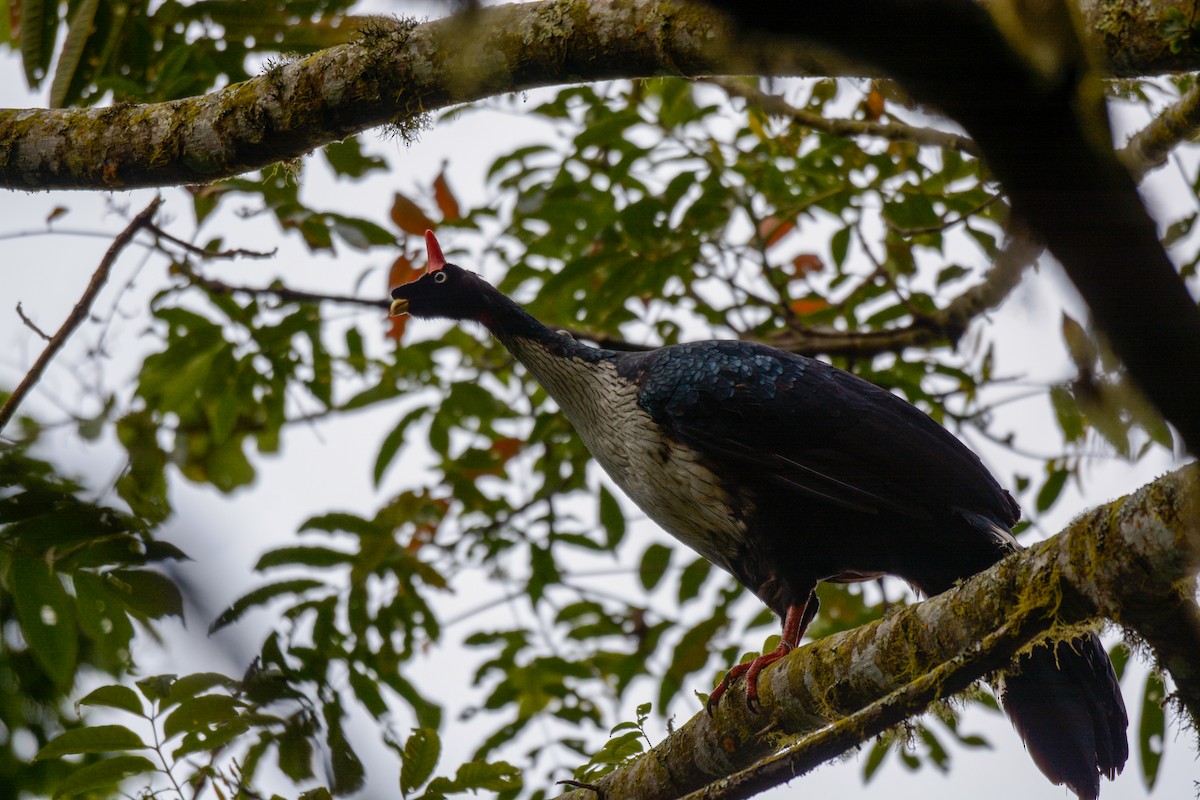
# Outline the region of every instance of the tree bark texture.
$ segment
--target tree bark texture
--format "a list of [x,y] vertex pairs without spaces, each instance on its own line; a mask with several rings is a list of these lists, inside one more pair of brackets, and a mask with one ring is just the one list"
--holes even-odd
[[[154,105],[129,104],[97,109],[0,109],[0,186],[25,190],[61,189],[116,190],[214,181],[301,156],[315,148],[372,127],[390,123],[418,129],[423,112],[500,94],[550,85],[663,75],[765,74],[867,74],[870,58],[836,57],[819,47],[800,49],[760,35],[737,35],[726,17],[703,6],[659,0],[548,0],[485,9],[420,25],[386,20],[365,24],[357,41],[273,68],[259,77],[203,96]],[[1169,8],[1195,17],[1197,3],[1080,0],[1081,13],[1105,49],[1115,75],[1148,75],[1168,70],[1200,68],[1200,49],[1187,42],[1176,53],[1158,32]]]
[[[1158,662],[1175,680],[1178,701],[1192,720],[1193,730],[1200,730],[1200,673],[1195,655],[1200,649],[1195,577],[1200,569],[1200,466],[1191,465],[1168,475],[1127,496],[1086,513],[1057,536],[1010,557],[944,593],[871,624],[810,643],[764,671],[758,682],[763,709],[758,715],[746,709],[740,684],[725,697],[712,719],[702,711],[643,756],[603,778],[598,785],[607,797],[678,798],[747,767],[796,740],[873,704],[967,653],[973,679],[984,677],[1025,648],[1046,638],[1065,639],[1099,617],[1114,620],[1151,645]],[[571,800],[596,800],[593,791],[579,789],[562,796]],[[846,741],[846,748],[870,739],[869,733]],[[948,672],[960,686],[964,675]]]

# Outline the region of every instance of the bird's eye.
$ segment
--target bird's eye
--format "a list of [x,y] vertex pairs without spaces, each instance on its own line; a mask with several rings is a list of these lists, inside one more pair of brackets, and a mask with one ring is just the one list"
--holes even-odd
[[434,273],[434,278],[433,278],[436,283],[444,283],[447,279],[447,273],[439,271]]

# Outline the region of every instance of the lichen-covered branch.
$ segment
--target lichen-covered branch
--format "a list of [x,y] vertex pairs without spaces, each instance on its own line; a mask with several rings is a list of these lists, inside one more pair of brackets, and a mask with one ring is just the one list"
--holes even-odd
[[1193,139],[1200,133],[1200,84],[1196,84],[1186,91],[1178,101],[1160,112],[1152,121],[1130,139],[1118,154],[1135,179],[1139,180],[1147,173],[1165,164],[1171,152],[1183,142]]
[[[1200,467],[1191,465],[1157,480],[1129,496],[1100,507],[1077,519],[1061,534],[1009,558],[947,592],[865,626],[811,643],[764,671],[758,683],[764,711],[758,715],[747,710],[737,687],[728,695],[712,719],[700,712],[646,755],[599,781],[607,797],[679,797],[744,768],[786,746],[790,740],[853,714],[968,652],[977,678],[992,670],[982,651],[1009,655],[1043,638],[1067,638],[1081,626],[1103,617],[1128,625],[1151,644],[1161,665],[1171,673],[1182,701],[1193,709],[1197,702],[1194,657],[1179,659],[1184,648],[1195,648],[1194,631],[1169,629],[1172,608],[1186,609],[1196,621],[1195,582],[1200,565]],[[595,794],[582,789],[565,795],[572,800],[594,800]],[[951,668],[942,674],[960,681],[966,673]]]
[[[671,74],[691,76],[745,74],[779,75],[867,73],[869,62],[834,58],[818,47],[795,48],[761,35],[737,34],[727,18],[709,8],[668,0],[546,0],[484,9],[420,25],[383,20],[364,26],[358,41],[272,68],[264,75],[203,96],[150,105],[128,104],[96,109],[0,109],[0,186],[22,189],[117,189],[199,183],[221,179],[301,156],[315,148],[382,124],[419,127],[421,114],[461,102],[548,85]],[[1167,69],[1200,68],[1200,48],[1186,46],[1173,53],[1153,24],[1179,3],[1108,3],[1080,0],[1090,25],[1099,35],[1117,74],[1153,74]]]
[[123,105],[99,109],[0,111],[0,186],[27,189],[119,189],[213,181],[300,156],[316,148],[371,127],[392,123],[417,130],[423,113],[459,103],[549,85],[668,74],[693,76],[712,73],[802,74],[817,65],[810,53],[773,45],[760,36],[733,36],[726,18],[704,7],[651,0],[616,0],[599,4],[579,0],[550,0],[543,2],[492,7],[418,25],[385,20],[363,26],[357,41],[271,68],[264,75],[203,96],[154,105]]

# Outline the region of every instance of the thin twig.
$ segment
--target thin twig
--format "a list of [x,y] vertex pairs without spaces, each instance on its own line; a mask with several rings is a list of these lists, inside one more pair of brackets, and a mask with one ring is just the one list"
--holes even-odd
[[45,341],[51,341],[51,337],[44,332],[24,313],[21,302],[18,302],[16,306],[16,312],[24,324]]
[[386,310],[389,306],[390,301],[386,299],[374,299],[340,295],[322,294],[290,289],[283,287],[254,287],[234,285],[218,280],[204,277],[189,271],[188,276],[192,282],[214,293],[223,294],[243,293],[253,296],[272,296],[285,301],[308,302],[318,302],[325,301],[364,306]]
[[260,259],[273,257],[277,253],[277,248],[265,252],[239,248],[235,248],[219,251],[210,251],[174,236],[152,223],[145,226],[158,237],[170,242],[200,257],[207,259],[219,258],[226,259],[241,257],[255,258]]
[[87,317],[94,301],[106,282],[117,257],[132,240],[138,231],[146,227],[162,202],[162,196],[157,196],[115,238],[105,254],[83,294],[63,324],[17,387],[0,409],[0,431],[2,431],[13,416],[20,404],[36,384],[52,360],[73,333]]
[[975,317],[999,305],[1017,285],[1026,269],[1034,263],[1042,251],[1043,246],[1017,233],[1006,247],[1001,251],[982,282],[969,288],[938,311],[921,316],[907,326],[876,331],[843,331],[830,328],[809,328],[782,331],[779,335],[768,337],[768,343],[785,350],[802,354],[870,355],[885,352],[898,352],[906,348],[957,342]]
[[790,119],[798,125],[838,136],[850,136],[863,135],[893,141],[911,141],[917,144],[954,150],[976,156],[981,155],[978,146],[972,139],[965,136],[932,128],[924,128],[897,122],[885,123],[863,120],[833,119],[793,106],[780,96],[767,93],[741,82],[729,79],[709,78],[710,81],[732,95],[740,97],[770,115]]
[[995,194],[990,197],[970,210],[950,219],[945,219],[938,223],[926,226],[910,227],[902,227],[897,225],[884,216],[883,221],[886,227],[906,237],[943,232],[956,225],[963,222],[980,213],[1002,198],[1003,194]]

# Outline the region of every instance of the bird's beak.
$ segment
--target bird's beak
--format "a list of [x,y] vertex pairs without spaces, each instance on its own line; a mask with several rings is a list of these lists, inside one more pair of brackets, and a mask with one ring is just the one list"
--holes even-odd
[[407,299],[399,298],[392,301],[390,305],[389,314],[390,316],[395,317],[401,316],[407,313],[409,303]]

